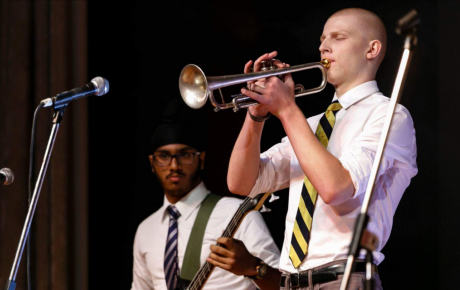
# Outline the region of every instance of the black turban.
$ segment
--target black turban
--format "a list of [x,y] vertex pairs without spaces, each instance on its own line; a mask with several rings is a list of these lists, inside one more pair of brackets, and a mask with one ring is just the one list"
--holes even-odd
[[151,155],[160,147],[171,144],[182,144],[187,145],[201,152],[205,150],[206,140],[206,128],[204,120],[204,110],[195,110],[187,107],[182,100],[183,99],[175,98],[166,106],[161,122],[154,131],[151,137],[150,144]]

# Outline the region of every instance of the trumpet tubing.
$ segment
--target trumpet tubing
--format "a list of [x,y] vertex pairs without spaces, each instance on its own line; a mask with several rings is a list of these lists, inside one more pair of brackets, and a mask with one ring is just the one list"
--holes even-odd
[[226,87],[273,76],[279,76],[290,73],[316,68],[320,69],[322,73],[322,81],[320,85],[314,88],[305,90],[302,85],[296,86],[296,97],[308,95],[322,91],[327,83],[327,74],[326,69],[331,65],[327,59],[323,59],[321,62],[309,63],[280,69],[276,68],[271,61],[266,62],[262,62],[262,71],[245,74],[230,75],[214,77],[206,77],[202,70],[198,66],[191,64],[184,67],[180,75],[179,82],[179,86],[181,95],[186,104],[192,108],[197,109],[205,105],[207,99],[209,98],[216,111],[232,108],[235,112],[243,108],[258,104],[258,102],[244,95],[238,95],[234,96],[232,102],[225,103],[221,93],[222,103],[217,102],[212,91]]

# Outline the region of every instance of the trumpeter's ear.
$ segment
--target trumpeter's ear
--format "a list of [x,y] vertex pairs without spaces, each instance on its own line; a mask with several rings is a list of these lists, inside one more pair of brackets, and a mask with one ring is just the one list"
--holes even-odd
[[369,47],[368,51],[366,55],[367,59],[370,60],[374,59],[378,57],[382,51],[382,45],[380,41],[378,40],[373,40],[369,42]]

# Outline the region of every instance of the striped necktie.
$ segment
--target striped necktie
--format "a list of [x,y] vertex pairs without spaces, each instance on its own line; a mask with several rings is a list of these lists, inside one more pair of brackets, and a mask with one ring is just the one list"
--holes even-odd
[[[294,267],[298,268],[306,256],[307,254],[314,209],[317,198],[317,192],[307,177],[305,176],[295,222],[291,242],[289,256]],[[320,120],[316,131],[316,135],[321,144],[322,144],[326,149],[335,124],[335,116],[342,107],[338,101],[334,101],[328,108]]]
[[177,220],[180,216],[179,212],[174,205],[170,205],[167,209],[169,213],[169,228],[166,246],[165,250],[164,263],[164,268],[166,285],[168,290],[173,290],[177,287],[178,273],[177,245],[178,243],[178,231]]

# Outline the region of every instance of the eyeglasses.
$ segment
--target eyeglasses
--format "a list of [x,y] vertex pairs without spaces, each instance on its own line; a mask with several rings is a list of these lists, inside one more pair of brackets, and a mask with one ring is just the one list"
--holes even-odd
[[161,153],[154,155],[153,156],[154,163],[158,166],[167,166],[171,164],[172,158],[176,158],[179,164],[184,165],[191,164],[195,161],[194,160],[195,155],[199,155],[202,153],[200,152],[183,152],[172,155],[165,153]]

